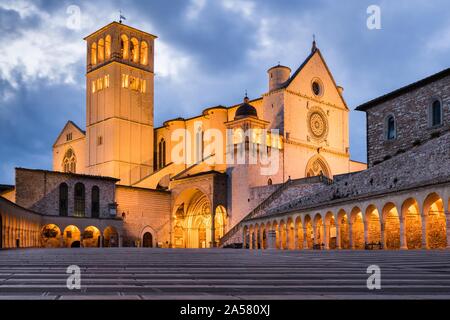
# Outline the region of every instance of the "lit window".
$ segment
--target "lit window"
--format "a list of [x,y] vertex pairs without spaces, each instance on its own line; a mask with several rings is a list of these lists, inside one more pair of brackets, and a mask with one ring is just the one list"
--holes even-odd
[[129,45],[128,37],[126,35],[122,35],[121,38],[121,51],[122,59],[128,59]]
[[105,49],[104,43],[104,39],[100,39],[98,43],[98,59],[99,63],[102,63],[104,60],[104,53],[105,55],[104,47]]
[[95,43],[93,43],[91,47],[91,64],[93,65],[97,64],[97,44]]
[[107,60],[111,58],[111,36],[109,35],[107,35],[105,39],[105,59],[107,59]]
[[136,38],[132,38],[131,41],[131,60],[135,63],[139,63],[139,42]]
[[96,91],[96,81],[92,81],[92,93],[95,93]]
[[66,136],[66,141],[71,141],[72,139],[72,133],[68,133]]
[[143,65],[147,65],[148,63],[148,44],[144,41],[141,42],[140,55],[140,63]]
[[63,171],[66,172],[70,172],[75,173],[76,171],[76,159],[75,154],[72,149],[68,149],[66,153],[65,154],[63,161]]
[[103,140],[102,136],[98,136],[97,141],[97,145],[99,145],[99,146],[103,144]]
[[110,83],[109,79],[109,75],[105,75],[104,78],[104,86],[105,88],[109,88]]
[[99,78],[98,80],[97,78],[97,90],[99,91],[103,89],[103,78]]
[[141,80],[141,90],[139,90],[143,93],[147,92],[146,91],[146,80]]
[[126,74],[122,74],[122,88],[128,88],[129,86],[129,76]]

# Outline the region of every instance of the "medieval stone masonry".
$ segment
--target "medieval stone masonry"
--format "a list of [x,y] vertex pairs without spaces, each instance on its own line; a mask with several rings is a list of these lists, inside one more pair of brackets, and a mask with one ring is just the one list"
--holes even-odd
[[121,23],[113,22],[86,37],[86,122],[84,129],[69,120],[53,143],[53,171],[17,168],[15,186],[0,185],[0,248],[35,247],[144,247],[189,248],[232,247],[236,248],[301,250],[312,249],[437,249],[450,247],[450,68],[359,106],[356,110],[366,112],[368,165],[351,160],[349,150],[349,109],[343,97],[343,88],[336,83],[323,55],[314,42],[305,60],[294,70],[278,64],[267,70],[267,88],[256,98],[243,97],[243,101],[231,106],[218,105],[204,109],[196,117],[171,119],[154,128],[154,112],[165,106],[154,106],[154,52],[156,36]]

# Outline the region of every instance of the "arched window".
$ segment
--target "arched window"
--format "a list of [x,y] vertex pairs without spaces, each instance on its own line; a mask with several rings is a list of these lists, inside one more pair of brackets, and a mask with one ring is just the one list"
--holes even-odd
[[326,161],[322,156],[318,155],[316,155],[309,160],[306,168],[306,172],[305,173],[306,177],[323,176],[330,178],[332,177],[329,167]]
[[440,101],[439,100],[435,100],[432,104],[430,112],[430,126],[438,126],[442,124],[442,106]]
[[105,48],[104,39],[100,39],[98,42],[98,62],[101,63],[104,61],[105,52]]
[[91,46],[91,65],[96,65],[97,63],[97,44],[94,42]]
[[387,117],[386,122],[386,139],[388,140],[392,140],[396,138],[396,125],[394,117],[391,115]]
[[165,167],[166,163],[166,143],[164,139],[161,139],[158,146],[158,169]]
[[136,38],[132,38],[131,41],[131,58],[134,63],[139,63],[139,42]]
[[121,53],[122,59],[128,59],[129,55],[129,41],[127,36],[123,34],[121,37]]
[[59,187],[59,215],[62,216],[68,216],[68,185],[65,183],[61,183]]
[[107,35],[105,39],[105,59],[107,60],[111,58],[111,36],[109,35]]
[[78,183],[75,185],[74,200],[74,215],[78,217],[84,217],[85,215],[85,187],[82,183]]
[[147,42],[143,41],[141,42],[140,55],[140,63],[143,65],[147,65],[148,63],[148,46]]
[[268,181],[268,185],[272,185],[273,183],[271,178],[269,178]]
[[100,212],[100,190],[98,186],[94,186],[92,189],[91,200],[91,217],[94,218],[99,218]]
[[67,172],[76,173],[76,159],[75,154],[72,149],[68,149],[65,154],[63,161],[63,172],[69,173]]

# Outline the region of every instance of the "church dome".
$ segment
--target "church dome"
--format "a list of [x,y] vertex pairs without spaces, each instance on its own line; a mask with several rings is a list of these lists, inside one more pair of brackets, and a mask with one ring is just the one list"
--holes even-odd
[[253,117],[257,117],[257,112],[256,108],[249,104],[249,98],[245,96],[243,104],[240,105],[236,111],[235,115],[235,119],[238,119],[251,116]]

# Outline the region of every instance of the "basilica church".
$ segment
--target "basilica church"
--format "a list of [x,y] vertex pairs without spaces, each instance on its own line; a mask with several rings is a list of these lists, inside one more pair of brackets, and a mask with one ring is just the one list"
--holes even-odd
[[154,59],[156,36],[118,22],[113,22],[86,36],[86,125],[76,124],[69,120],[53,143],[53,170],[16,168],[15,186],[0,185],[0,248],[37,247],[112,247],[116,246],[182,248],[241,247],[255,249],[370,249],[446,248],[450,233],[448,218],[450,191],[450,118],[448,85],[450,81],[449,69],[361,105],[356,109],[367,114],[368,164],[351,160],[349,150],[349,109],[343,97],[343,88],[336,83],[315,41],[304,61],[293,71],[287,66],[277,65],[267,70],[267,87],[261,89],[261,96],[251,99],[246,96],[232,106],[217,105],[199,109],[199,116],[166,120],[161,127],[154,127],[154,113],[164,106],[154,106]]

